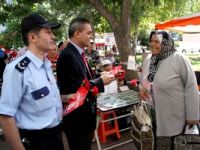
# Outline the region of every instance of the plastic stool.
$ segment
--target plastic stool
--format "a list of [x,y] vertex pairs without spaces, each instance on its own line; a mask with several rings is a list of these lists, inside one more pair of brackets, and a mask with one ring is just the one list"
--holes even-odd
[[113,121],[103,122],[104,121],[108,119],[115,118],[116,116],[116,114],[114,110],[111,111],[104,112],[100,112],[99,110],[98,114],[101,118],[99,124],[98,132],[100,139],[100,140],[102,143],[106,143],[106,140],[107,136],[114,134],[116,134],[118,139],[120,139],[120,135],[119,130],[117,119],[111,120]]

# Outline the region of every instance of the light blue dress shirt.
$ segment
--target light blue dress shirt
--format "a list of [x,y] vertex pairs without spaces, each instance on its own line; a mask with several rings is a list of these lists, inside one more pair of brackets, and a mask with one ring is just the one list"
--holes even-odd
[[[62,105],[60,96],[56,81],[53,75],[50,62],[46,57],[44,61],[41,60],[28,50],[25,55],[22,56],[7,65],[3,75],[4,80],[2,88],[2,93],[0,103],[0,114],[2,114],[14,117],[16,121],[17,127],[21,129],[25,129],[34,130],[53,127],[57,125],[61,122],[62,118]],[[25,71],[21,72],[15,68],[26,56],[30,59],[30,62],[24,70]]]
[[83,54],[83,49],[81,48],[77,45],[71,41],[69,42],[77,49],[81,56],[82,52]]

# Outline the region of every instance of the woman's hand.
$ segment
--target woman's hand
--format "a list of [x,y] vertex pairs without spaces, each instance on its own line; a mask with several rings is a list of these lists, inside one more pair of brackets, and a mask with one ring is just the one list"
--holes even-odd
[[141,86],[139,88],[139,98],[142,100],[147,101],[149,98],[149,91],[145,88]]

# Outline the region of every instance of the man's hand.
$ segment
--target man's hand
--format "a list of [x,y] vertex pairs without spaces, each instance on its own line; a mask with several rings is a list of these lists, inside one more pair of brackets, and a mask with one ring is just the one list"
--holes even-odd
[[149,99],[149,91],[145,88],[141,86],[139,89],[139,98],[145,101]]
[[22,143],[20,136],[19,131],[16,125],[16,123],[13,117],[4,115],[0,115],[0,123],[2,128],[4,132],[4,137],[5,135],[6,139],[11,147],[11,149],[16,150],[25,150],[25,149]]
[[74,98],[75,94],[69,94],[67,95],[61,95],[61,99],[63,103],[67,103],[69,99],[70,99]]
[[110,84],[114,79],[115,81],[115,79],[114,75],[110,74],[103,74],[102,73],[101,78],[103,81],[104,85]]

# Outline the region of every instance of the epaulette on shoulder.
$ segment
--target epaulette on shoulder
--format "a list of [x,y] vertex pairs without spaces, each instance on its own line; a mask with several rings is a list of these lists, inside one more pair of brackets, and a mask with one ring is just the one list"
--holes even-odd
[[21,61],[16,64],[15,68],[20,72],[24,72],[24,71],[30,62],[30,59],[28,57],[24,57]]

